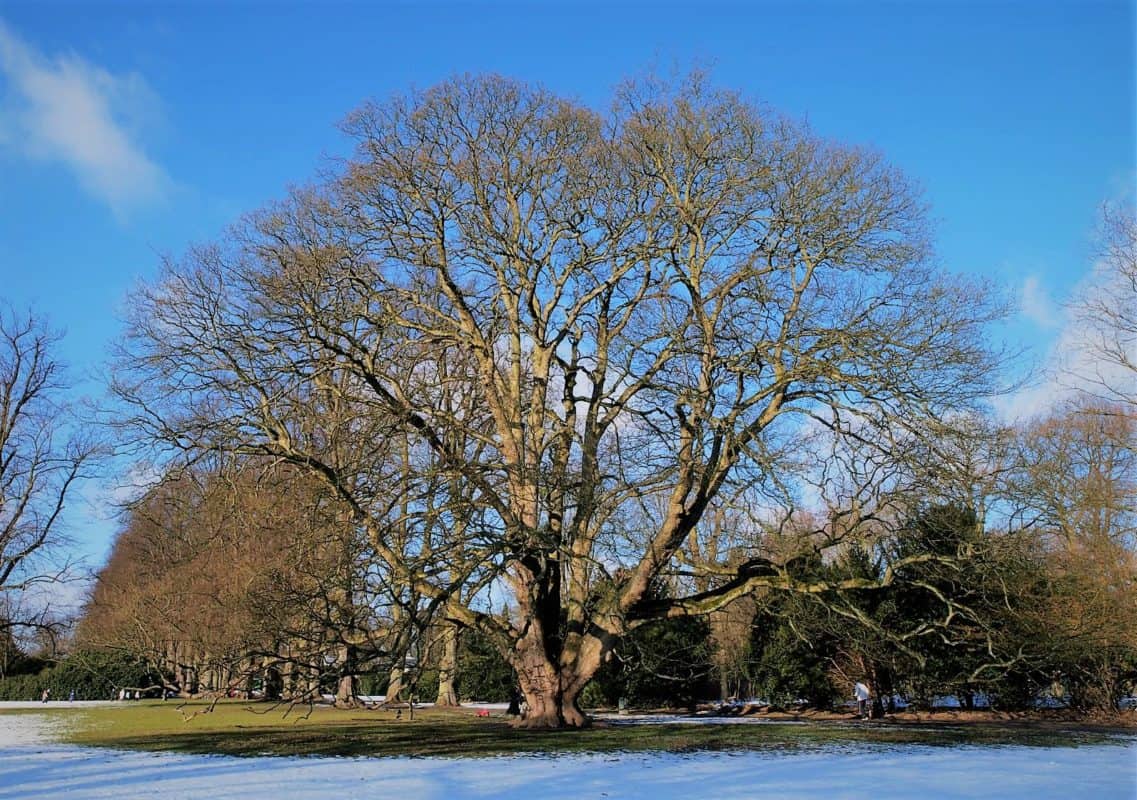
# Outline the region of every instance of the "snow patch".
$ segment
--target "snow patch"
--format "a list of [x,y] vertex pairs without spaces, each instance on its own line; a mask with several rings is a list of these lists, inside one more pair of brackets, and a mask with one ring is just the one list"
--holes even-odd
[[139,800],[156,797],[198,800],[333,798],[423,798],[427,800],[477,800],[481,798],[538,797],[547,800],[586,798],[649,798],[656,800],[697,797],[731,800],[756,797],[896,800],[922,796],[952,799],[1053,800],[1077,796],[1109,800],[1132,800],[1137,792],[1137,739],[1129,737],[1117,743],[1073,748],[885,746],[792,754],[750,753],[637,754],[623,753],[547,757],[529,756],[466,759],[234,757],[112,751],[51,743],[52,719],[40,714],[0,715],[0,797],[4,800],[63,797],[91,800]]

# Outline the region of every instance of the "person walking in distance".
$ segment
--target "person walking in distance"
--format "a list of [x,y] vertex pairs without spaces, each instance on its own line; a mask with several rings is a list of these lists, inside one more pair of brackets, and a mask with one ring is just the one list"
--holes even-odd
[[857,701],[858,715],[861,719],[868,719],[868,702],[871,697],[871,692],[868,686],[862,681],[856,681],[854,688],[854,693]]

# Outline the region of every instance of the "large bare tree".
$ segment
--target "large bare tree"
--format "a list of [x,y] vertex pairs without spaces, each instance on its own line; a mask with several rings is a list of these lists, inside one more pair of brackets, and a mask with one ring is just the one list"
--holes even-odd
[[[344,126],[358,146],[337,174],[248,219],[219,244],[194,250],[137,294],[117,385],[143,435],[185,451],[226,448],[273,455],[313,471],[353,509],[382,571],[426,612],[493,636],[517,671],[534,726],[585,725],[576,698],[620,636],[652,617],[709,613],[759,586],[811,592],[751,537],[751,551],[732,548],[731,568],[690,582],[690,593],[661,600],[648,587],[670,571],[692,574],[683,554],[715,513],[745,497],[755,533],[804,495],[792,472],[819,432],[876,453],[877,462],[911,462],[923,436],[942,436],[989,392],[996,359],[984,344],[984,325],[996,312],[986,289],[934,269],[921,200],[906,180],[874,153],[825,141],[806,128],[709,86],[703,78],[629,82],[605,116],[537,87],[491,76],[463,78],[357,110]],[[345,436],[386,437],[387,445],[341,457],[308,402],[327,377],[336,375],[351,413],[337,423]],[[852,492],[847,509],[831,508],[829,546],[883,514]],[[502,591],[508,595],[509,615],[491,613]],[[374,487],[389,489],[401,480],[398,503]],[[392,459],[390,441],[402,442],[402,457]]]
[[62,539],[61,516],[75,486],[97,451],[91,442],[80,436],[70,411],[67,378],[55,352],[60,336],[32,313],[20,313],[0,303],[0,629],[42,627],[51,621],[43,615],[44,608],[26,602],[32,586],[60,579],[66,570],[43,557]]

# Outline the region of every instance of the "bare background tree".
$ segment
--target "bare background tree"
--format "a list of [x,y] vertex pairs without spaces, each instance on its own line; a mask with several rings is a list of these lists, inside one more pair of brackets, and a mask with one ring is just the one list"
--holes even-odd
[[1018,439],[1018,457],[1006,499],[1016,512],[1011,524],[1033,538],[1033,551],[1040,559],[1041,584],[1030,589],[1033,600],[1020,621],[1027,628],[1023,652],[1063,685],[1077,708],[1116,709],[1118,701],[1137,679],[1137,635],[1131,621],[1137,612],[1137,421],[1121,404],[1105,405],[1088,394],[1024,426]]
[[1107,404],[1120,405],[1124,413],[1137,414],[1137,211],[1131,203],[1104,205],[1099,230],[1099,259],[1095,284],[1075,301],[1073,309],[1077,320],[1087,331],[1089,338],[1084,353],[1075,354],[1075,358],[1090,361],[1073,365],[1068,368],[1078,388]]
[[309,701],[329,690],[341,706],[354,704],[356,676],[392,663],[400,637],[392,621],[392,600],[384,585],[367,572],[363,545],[350,526],[350,517],[310,476],[287,465],[245,460],[224,464],[200,465],[171,474],[132,506],[106,566],[100,571],[76,633],[78,650],[111,650],[144,658],[164,680],[164,688],[185,697],[261,693],[269,699]]
[[64,368],[54,355],[60,336],[32,313],[21,313],[0,304],[0,636],[10,636],[14,630],[35,629],[49,638],[57,622],[36,591],[66,576],[66,566],[51,558],[53,549],[63,542],[61,518],[76,485],[97,454],[94,444],[79,434],[68,397],[70,387]]

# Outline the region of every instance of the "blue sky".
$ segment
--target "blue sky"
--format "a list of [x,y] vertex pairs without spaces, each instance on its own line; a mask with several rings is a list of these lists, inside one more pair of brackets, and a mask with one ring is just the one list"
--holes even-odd
[[[434,82],[457,73],[493,71],[538,82],[597,107],[606,105],[614,84],[645,69],[709,65],[715,81],[810,122],[821,135],[875,148],[922,186],[938,230],[938,254],[945,267],[996,279],[1019,308],[1004,333],[1013,343],[1029,347],[1025,359],[1043,365],[1068,334],[1061,303],[1092,278],[1091,233],[1100,203],[1131,194],[1137,168],[1135,2],[752,2],[532,3],[0,2],[0,296],[18,307],[32,306],[68,332],[61,354],[80,374],[97,372],[118,331],[123,294],[138,280],[155,275],[162,254],[177,256],[190,243],[215,239],[229,222],[307,180],[346,144],[335,123],[363,100]],[[113,528],[108,521],[77,512],[71,525],[83,551],[96,563],[103,557]],[[1035,410],[1050,390],[1044,381],[1021,408]]]

